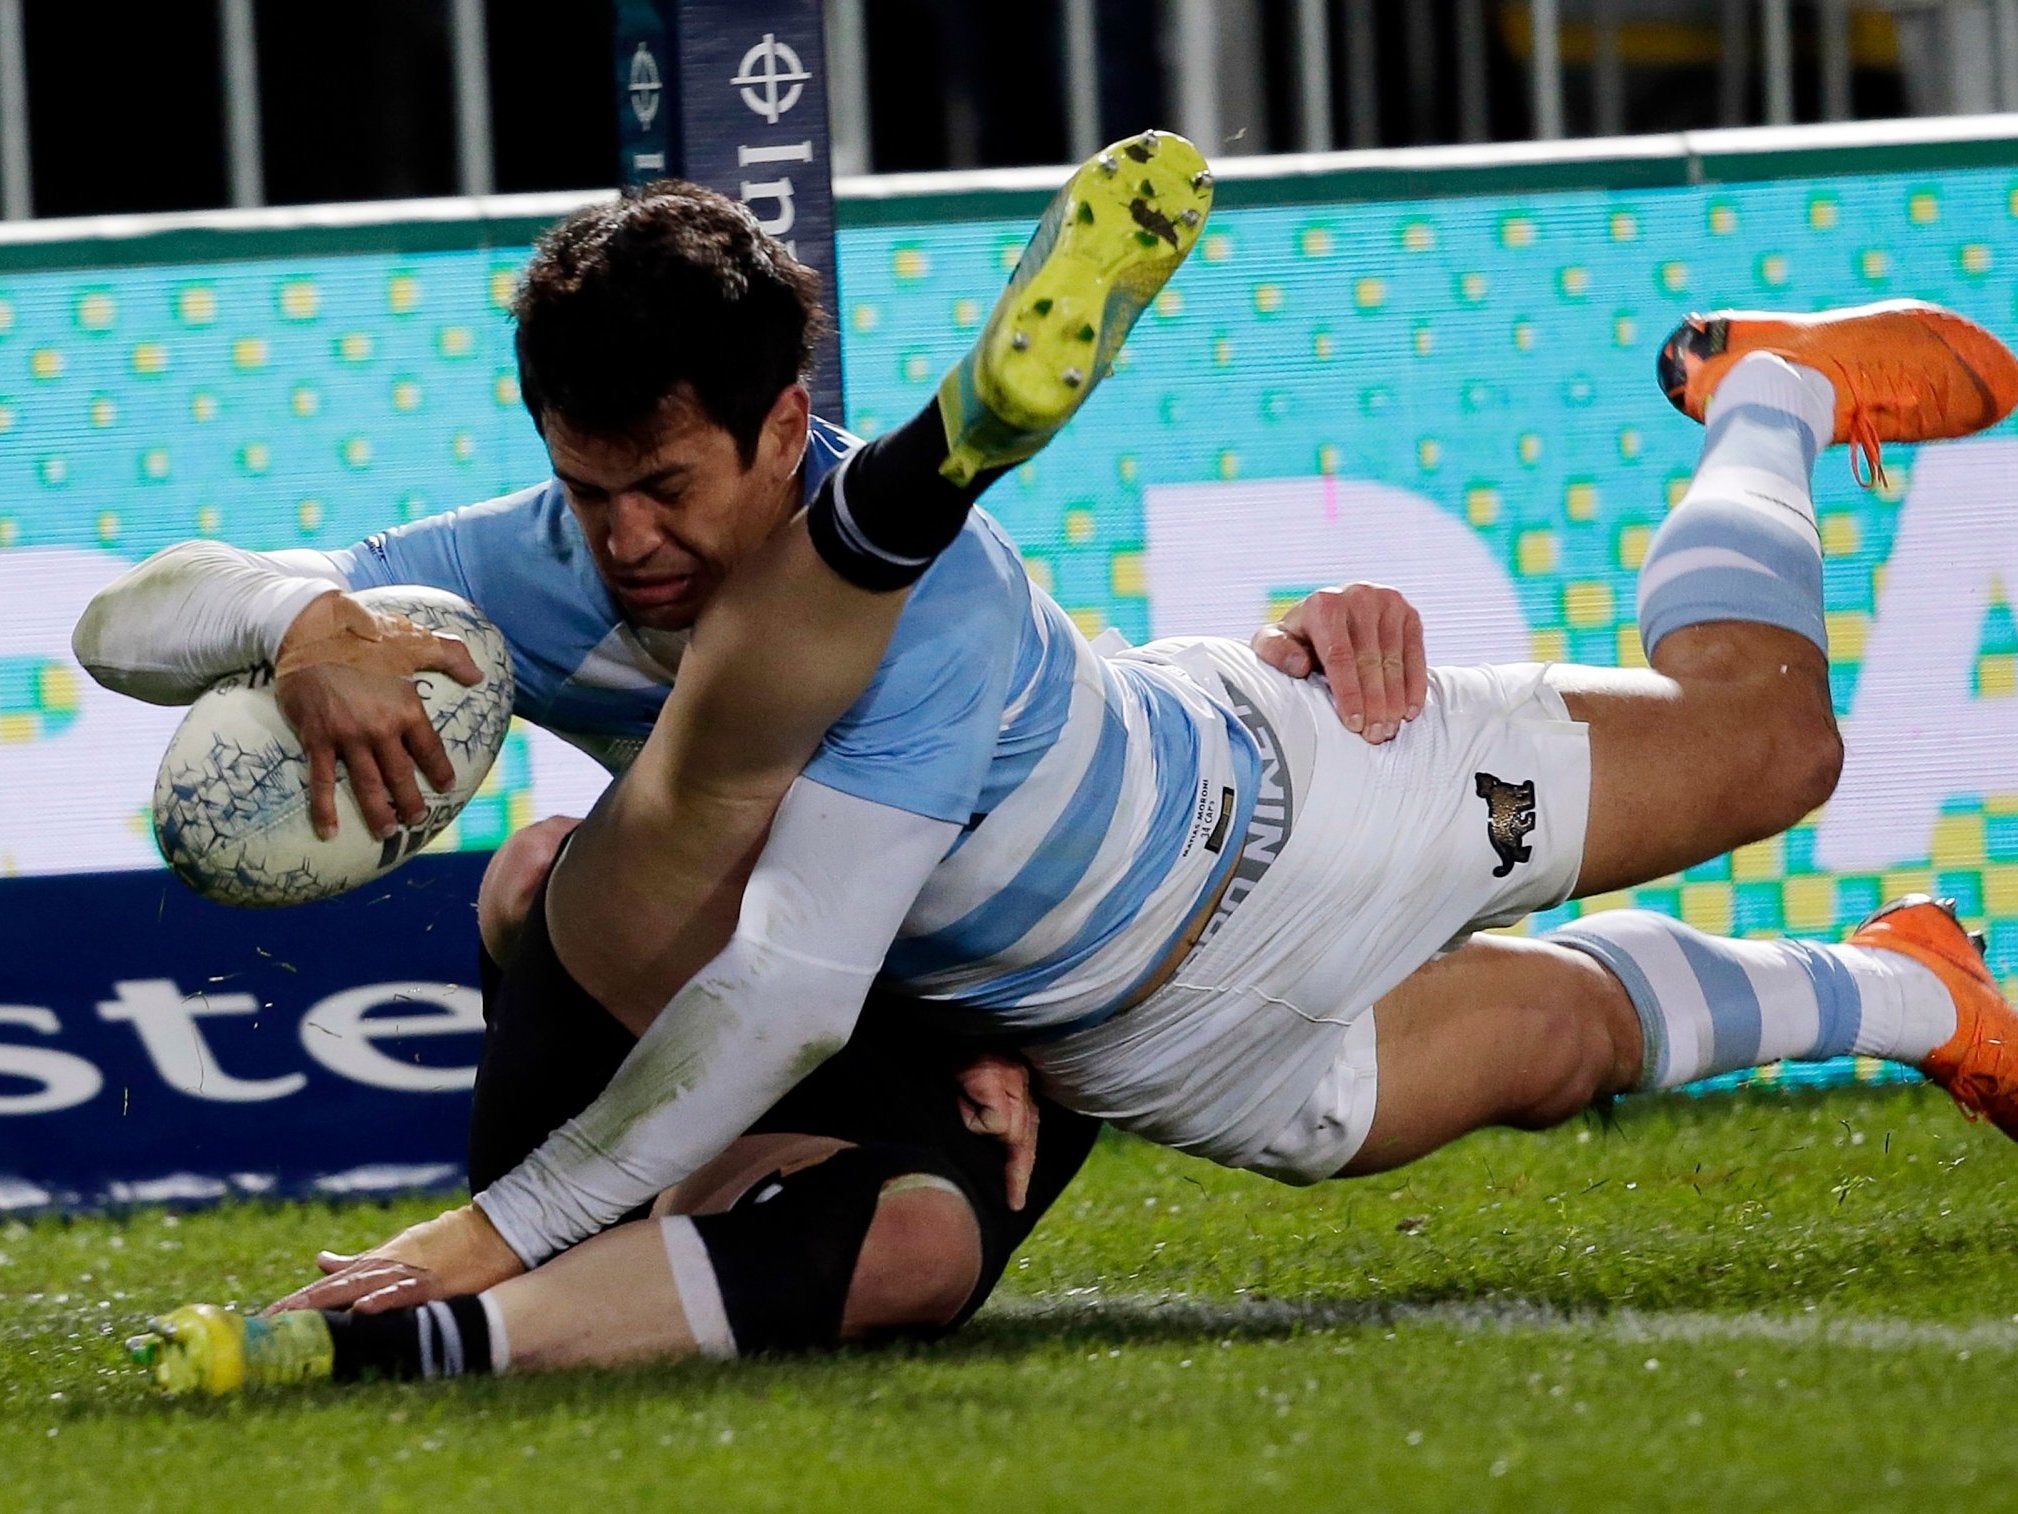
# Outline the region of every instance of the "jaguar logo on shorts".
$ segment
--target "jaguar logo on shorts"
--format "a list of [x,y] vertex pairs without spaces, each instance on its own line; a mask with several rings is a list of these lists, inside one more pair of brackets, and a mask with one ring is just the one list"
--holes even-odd
[[1523,840],[1536,825],[1534,781],[1510,783],[1489,773],[1481,772],[1475,775],[1476,794],[1486,801],[1488,809],[1488,840],[1501,861],[1491,874],[1498,879],[1508,876],[1516,864],[1531,860],[1532,848]]

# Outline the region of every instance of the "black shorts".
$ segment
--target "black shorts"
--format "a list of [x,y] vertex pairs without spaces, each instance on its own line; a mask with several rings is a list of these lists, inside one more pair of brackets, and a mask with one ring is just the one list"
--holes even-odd
[[[1006,1202],[1003,1143],[967,1130],[960,1111],[955,1071],[972,1053],[973,1045],[931,1034],[928,1007],[879,985],[872,990],[852,1039],[754,1123],[748,1133],[794,1133],[852,1142],[918,1145],[939,1152],[953,1168],[978,1220],[984,1257],[979,1281],[959,1319],[963,1320],[984,1302],[1019,1247],[1086,1160],[1101,1124],[1040,1097],[1037,1154],[1024,1209],[1015,1211]],[[500,971],[485,953],[482,977],[486,1036],[476,1081],[470,1140],[470,1184],[479,1191],[513,1168],[563,1123],[581,1112],[605,1087],[636,1040],[572,978],[555,953],[545,921],[545,886],[533,901],[510,970]]]

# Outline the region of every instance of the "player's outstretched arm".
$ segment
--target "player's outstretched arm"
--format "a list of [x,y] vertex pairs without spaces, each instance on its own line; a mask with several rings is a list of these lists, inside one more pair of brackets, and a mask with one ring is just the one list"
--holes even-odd
[[958,835],[958,826],[864,800],[802,778],[783,804],[744,895],[736,932],[727,948],[686,986],[657,1018],[601,1097],[517,1169],[477,1198],[493,1224],[529,1266],[605,1226],[697,1170],[848,1038],[868,988],[920,888]]
[[431,1298],[480,1291],[604,1228],[695,1172],[847,1039],[865,994],[918,890],[958,834],[958,828],[800,779],[783,805],[746,890],[735,934],[725,949],[664,1007],[600,1098],[517,1168],[477,1197],[476,1204],[416,1227],[275,1306],[279,1308],[335,1308],[357,1303],[397,1280],[404,1284],[383,1303],[414,1303],[412,1275],[423,1272]]
[[318,551],[258,553],[200,539],[164,549],[121,576],[94,598],[73,632],[73,653],[101,685],[153,704],[188,704],[220,677],[263,663],[276,666],[279,707],[302,740],[311,768],[310,818],[325,838],[337,830],[336,763],[344,762],[366,823],[382,838],[426,816],[417,778],[423,775],[438,791],[453,786],[454,771],[409,677],[417,671],[441,671],[471,685],[482,677],[463,644],[356,602],[341,561]]
[[[453,782],[452,770],[409,679],[417,671],[435,670],[473,684],[481,676],[461,644],[360,604],[338,562],[319,552],[259,554],[211,541],[192,541],[159,552],[99,592],[73,632],[73,653],[101,685],[154,704],[188,704],[219,677],[262,663],[276,665],[278,703],[307,750],[311,775],[311,813],[320,834],[334,834],[336,763],[344,763],[367,823],[381,836],[425,816],[418,776],[442,790]],[[801,522],[782,532],[798,550],[773,550],[725,594],[696,657],[685,726],[704,738],[673,747],[687,759],[676,781],[743,789],[750,774],[770,775],[763,802],[772,807],[824,730],[867,684],[904,597],[854,588],[816,559]],[[802,676],[784,684],[789,698],[755,701],[750,721],[723,723],[724,690],[740,683],[759,692],[775,682],[765,664],[779,655],[790,657]]]
[[319,552],[259,554],[214,541],[192,540],[161,550],[121,575],[93,598],[72,634],[73,652],[80,664],[105,688],[159,706],[188,704],[221,676],[276,659],[284,634],[309,602],[348,584],[331,560]]

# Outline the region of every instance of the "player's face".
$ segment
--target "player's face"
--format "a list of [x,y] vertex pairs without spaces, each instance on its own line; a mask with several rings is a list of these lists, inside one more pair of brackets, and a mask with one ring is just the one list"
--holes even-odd
[[784,390],[766,420],[751,464],[745,467],[732,436],[679,390],[667,398],[651,425],[632,437],[610,438],[576,431],[555,415],[546,418],[545,435],[552,465],[584,533],[601,575],[630,623],[670,631],[690,627],[733,566],[767,538],[799,505],[797,474],[805,443],[809,402],[804,389]]

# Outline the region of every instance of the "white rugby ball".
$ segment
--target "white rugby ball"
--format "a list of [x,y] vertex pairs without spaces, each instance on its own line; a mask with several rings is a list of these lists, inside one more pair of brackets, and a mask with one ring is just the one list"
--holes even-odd
[[446,674],[423,672],[412,678],[455,771],[455,784],[444,794],[418,779],[428,810],[425,820],[382,841],[371,834],[355,801],[347,772],[338,761],[338,834],[327,842],[316,837],[309,815],[309,776],[306,752],[277,707],[272,668],[263,666],[222,678],[196,700],[170,742],[157,776],[152,813],[160,850],[174,871],[198,893],[217,902],[246,907],[274,907],[328,898],[383,876],[420,850],[450,823],[479,788],[506,739],[514,700],[514,674],[504,636],[473,605],[450,592],[425,587],[398,586],[361,591],[356,597],[376,609],[397,611],[425,628],[464,641],[484,678],[468,688]]

